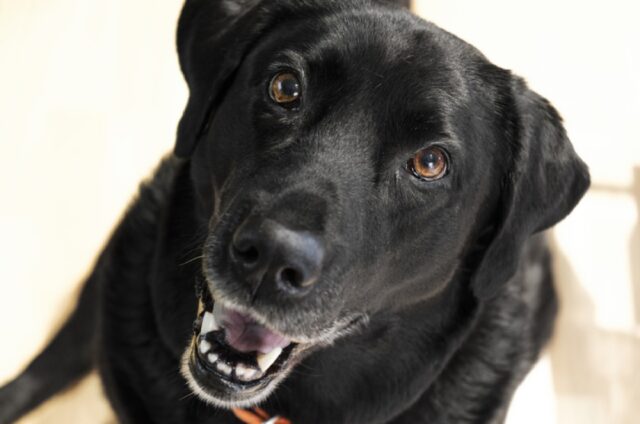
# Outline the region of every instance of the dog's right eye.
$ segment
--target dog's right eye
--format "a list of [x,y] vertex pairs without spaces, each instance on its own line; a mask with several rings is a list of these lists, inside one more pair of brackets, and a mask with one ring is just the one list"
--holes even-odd
[[272,100],[278,104],[285,107],[295,107],[299,101],[301,94],[301,85],[296,75],[291,72],[280,72],[272,78],[269,88],[269,93]]
[[433,146],[421,150],[415,153],[413,157],[408,160],[407,165],[407,170],[417,178],[426,181],[434,181],[444,177],[447,173],[449,165],[449,157],[445,150],[437,146]]

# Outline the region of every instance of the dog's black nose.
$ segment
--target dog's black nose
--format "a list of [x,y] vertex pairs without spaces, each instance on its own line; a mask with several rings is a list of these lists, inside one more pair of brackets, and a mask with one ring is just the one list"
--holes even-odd
[[248,282],[254,290],[265,284],[279,291],[295,294],[302,294],[318,280],[321,270],[324,257],[324,248],[320,239],[309,231],[299,231],[293,230],[273,220],[251,215],[235,232],[230,248],[230,253],[233,265],[240,278]]

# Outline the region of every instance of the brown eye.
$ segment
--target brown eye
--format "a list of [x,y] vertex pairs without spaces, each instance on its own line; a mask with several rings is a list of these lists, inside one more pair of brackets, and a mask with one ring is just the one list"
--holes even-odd
[[407,168],[414,176],[423,180],[431,181],[439,179],[446,175],[448,168],[448,157],[446,152],[440,147],[434,146],[418,151],[407,163]]
[[299,100],[301,93],[300,83],[296,75],[290,72],[281,72],[274,76],[270,84],[269,91],[271,99],[280,105],[288,107],[294,106],[297,101]]

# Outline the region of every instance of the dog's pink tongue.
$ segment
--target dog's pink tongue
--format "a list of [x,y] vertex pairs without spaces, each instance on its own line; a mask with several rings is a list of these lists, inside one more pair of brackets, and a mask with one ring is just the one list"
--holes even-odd
[[216,321],[221,327],[225,329],[225,338],[227,343],[236,350],[242,352],[249,352],[256,351],[262,353],[268,353],[277,348],[283,348],[290,344],[291,341],[285,337],[270,330],[256,322],[248,316],[237,311],[226,308],[216,303],[214,306],[214,313]]

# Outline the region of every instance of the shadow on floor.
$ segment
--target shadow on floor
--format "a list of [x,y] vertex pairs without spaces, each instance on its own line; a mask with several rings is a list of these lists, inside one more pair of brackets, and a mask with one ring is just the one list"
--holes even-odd
[[[598,305],[600,299],[592,298],[580,281],[568,258],[552,235],[549,237],[554,259],[554,273],[561,306],[554,337],[550,349],[550,353],[556,397],[557,423],[622,424],[637,424],[637,413],[640,402],[640,338],[631,331],[606,328],[598,323]],[[636,329],[640,320],[640,221],[636,220],[630,239],[631,286],[629,292],[635,311]],[[635,168],[633,188],[627,188],[598,186],[592,187],[595,191],[633,195],[640,217],[640,168]],[[614,281],[600,281],[604,285],[615,285]],[[603,263],[594,263],[592,267],[607,266]],[[580,231],[589,231],[588,227]]]
[[634,167],[634,182],[632,188],[632,194],[635,200],[637,213],[636,224],[630,238],[630,255],[631,277],[634,303],[635,321],[637,327],[640,327],[640,167]]

